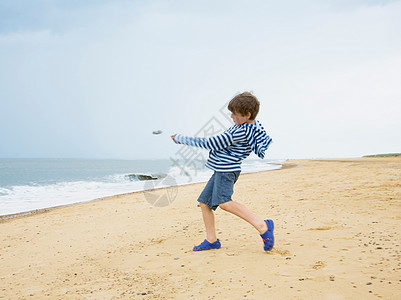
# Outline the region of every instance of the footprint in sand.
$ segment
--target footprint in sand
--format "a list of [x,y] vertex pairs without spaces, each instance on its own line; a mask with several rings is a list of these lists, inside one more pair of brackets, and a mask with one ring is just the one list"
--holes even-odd
[[327,265],[326,262],[322,261],[318,261],[311,267],[316,270],[323,268]]
[[310,228],[307,230],[328,230],[333,229],[333,227],[327,226],[322,226],[314,228]]
[[277,248],[273,248],[272,250],[267,253],[274,254],[278,254],[282,256],[290,256],[291,254],[289,250]]

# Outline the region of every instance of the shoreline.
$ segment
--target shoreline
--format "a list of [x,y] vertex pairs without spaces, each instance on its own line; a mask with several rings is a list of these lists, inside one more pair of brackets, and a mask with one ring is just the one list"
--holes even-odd
[[[15,218],[28,217],[34,215],[45,213],[57,209],[88,203],[105,200],[111,198],[142,193],[147,192],[143,190],[144,191],[139,191],[117,194],[109,196],[97,198],[85,201],[76,202],[62,205],[55,206],[39,209],[32,210],[10,214],[0,215],[0,224],[7,221]],[[336,162],[348,162],[353,159],[376,158],[389,157],[391,156],[362,156],[364,157],[352,158],[337,158],[329,159],[331,158],[319,159],[289,159],[285,160],[281,163],[270,163],[272,164],[281,166],[280,168],[276,169],[246,173],[241,174],[241,177],[247,174],[251,174],[284,170],[289,168],[300,167],[304,167],[299,164],[290,163],[293,161],[313,161]],[[199,184],[207,182],[208,181],[202,181],[200,182],[188,183],[176,185],[176,187]],[[158,190],[163,190],[171,188],[173,186],[164,187],[156,188]]]
[[[0,224],[8,220],[16,218],[27,217],[31,215],[46,213],[52,210],[82,204],[94,202],[116,197],[127,195],[129,195],[146,192],[146,190],[141,190],[143,191],[139,191],[117,194],[113,195],[104,197],[97,198],[85,201],[76,202],[67,204],[54,206],[38,209],[9,214],[4,215],[0,215]],[[275,163],[273,162],[269,164],[278,165],[282,167],[276,169],[246,173],[242,174],[242,175],[255,173],[275,171],[293,167],[297,167],[292,165],[288,166],[283,166],[287,160],[282,163]],[[201,182],[197,182],[180,184],[176,185],[175,187],[197,184],[207,182],[202,180]],[[171,186],[156,188],[158,190],[162,190],[167,189],[173,187]],[[150,191],[152,190],[147,190]]]
[[[206,298],[229,299],[246,297],[252,299],[395,299],[401,297],[401,183],[401,157],[395,158],[367,158],[300,160],[290,160],[284,163],[289,166],[280,170],[242,174],[235,185],[233,199],[245,205],[258,216],[275,220],[275,244],[272,251],[265,252],[259,235],[249,224],[222,210],[216,210],[216,229],[222,244],[222,249],[194,253],[191,248],[205,238],[202,217],[196,201],[205,183],[196,183],[180,186],[176,199],[166,207],[153,206],[148,203],[143,192],[120,195],[54,209],[42,213],[0,221],[0,260],[1,298],[64,298],[129,299],[134,297],[172,299]],[[172,187],[163,189],[163,193],[172,192]]]

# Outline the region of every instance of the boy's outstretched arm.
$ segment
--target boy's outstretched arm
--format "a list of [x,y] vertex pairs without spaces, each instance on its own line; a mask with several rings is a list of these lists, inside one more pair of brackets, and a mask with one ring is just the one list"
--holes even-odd
[[175,143],[188,145],[206,149],[211,150],[218,150],[226,148],[233,144],[233,138],[231,134],[227,132],[222,133],[222,134],[214,136],[208,138],[190,137],[177,134],[172,135],[171,137]]

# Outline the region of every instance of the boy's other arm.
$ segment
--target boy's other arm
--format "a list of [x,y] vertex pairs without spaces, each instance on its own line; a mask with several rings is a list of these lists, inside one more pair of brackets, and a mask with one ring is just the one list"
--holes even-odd
[[180,134],[176,134],[171,136],[174,142],[191,146],[193,146],[210,150],[219,150],[229,147],[233,142],[233,138],[231,134],[227,132],[222,133],[222,134],[214,136],[207,138],[192,137],[184,136]]

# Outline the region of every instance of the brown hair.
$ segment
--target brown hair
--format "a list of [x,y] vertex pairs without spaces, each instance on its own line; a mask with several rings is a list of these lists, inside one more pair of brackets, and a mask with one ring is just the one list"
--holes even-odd
[[252,93],[248,92],[244,92],[242,93],[237,95],[229,102],[228,107],[229,110],[234,113],[239,113],[243,116],[248,115],[246,114],[251,113],[250,120],[254,120],[256,117],[259,111],[260,103],[258,100]]

